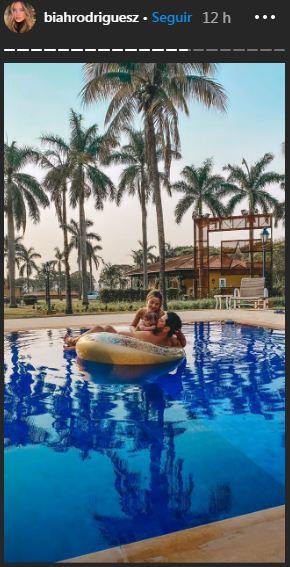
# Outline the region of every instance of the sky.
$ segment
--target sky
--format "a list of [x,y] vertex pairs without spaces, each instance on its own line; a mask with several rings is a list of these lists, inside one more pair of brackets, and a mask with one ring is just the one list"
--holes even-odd
[[[182,159],[173,163],[171,178],[172,182],[177,181],[184,166],[191,165],[200,166],[205,159],[210,157],[214,158],[214,173],[223,174],[222,168],[227,163],[240,165],[244,157],[250,165],[258,160],[267,152],[273,153],[275,157],[269,169],[284,174],[284,156],[280,147],[285,138],[285,65],[278,63],[219,63],[215,78],[225,88],[228,98],[228,108],[226,113],[204,108],[200,103],[194,101],[189,104],[190,116],[179,114],[179,124]],[[11,143],[14,139],[19,146],[26,145],[40,147],[39,135],[46,133],[55,133],[67,139],[69,135],[69,111],[71,107],[83,115],[85,127],[97,123],[101,134],[105,131],[104,124],[107,103],[95,104],[88,107],[83,106],[80,94],[84,81],[82,65],[73,63],[17,63],[5,65],[4,98],[4,123],[5,141]],[[86,201],[86,216],[94,222],[93,230],[101,235],[103,249],[101,254],[105,262],[132,264],[131,250],[140,248],[138,241],[142,239],[140,207],[137,198],[125,197],[120,207],[106,201],[103,211],[96,211],[91,200]],[[53,205],[49,209],[41,211],[41,224],[28,223],[23,241],[26,247],[33,246],[42,256],[42,261],[53,259],[55,247],[63,248],[62,232],[59,228]],[[181,194],[176,194],[171,198],[164,192],[163,204],[166,241],[173,246],[192,244],[193,230],[190,210],[186,213],[180,225],[175,223],[174,210]],[[148,209],[148,240],[150,245],[155,245],[157,254],[157,235],[155,209],[151,204]],[[247,235],[242,232],[234,234],[228,233],[212,236],[212,244],[218,245],[222,239],[243,238]],[[117,186],[121,168],[113,166],[104,170]],[[27,166],[26,171],[42,180],[43,172],[35,166]],[[281,200],[285,194],[276,186],[272,186],[271,194]],[[284,228],[280,225],[274,232],[274,239],[284,237]],[[78,219],[77,209],[69,209],[68,218]],[[75,253],[71,259],[72,270],[77,269]]]

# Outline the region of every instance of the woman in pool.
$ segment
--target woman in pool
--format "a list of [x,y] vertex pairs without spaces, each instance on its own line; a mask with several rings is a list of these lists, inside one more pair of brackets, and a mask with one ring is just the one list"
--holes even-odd
[[5,11],[4,16],[4,20],[6,25],[10,31],[17,33],[23,33],[27,32],[31,30],[35,23],[35,11],[32,5],[24,1],[15,1],[8,6]]
[[164,315],[164,311],[162,309],[162,305],[163,299],[162,295],[159,291],[155,290],[151,290],[147,295],[146,300],[146,307],[140,308],[137,312],[131,325],[132,331],[143,330],[144,324],[143,320],[145,315],[150,314],[155,314],[158,319]]
[[76,344],[80,337],[82,337],[86,334],[101,332],[109,332],[131,337],[160,346],[171,347],[180,347],[185,346],[178,340],[178,333],[180,332],[182,324],[180,317],[175,312],[168,312],[158,319],[155,329],[151,331],[116,331],[116,329],[110,326],[105,327],[97,326],[94,327],[85,333],[76,338],[68,337],[64,337],[65,346],[63,347],[67,350],[74,349]]

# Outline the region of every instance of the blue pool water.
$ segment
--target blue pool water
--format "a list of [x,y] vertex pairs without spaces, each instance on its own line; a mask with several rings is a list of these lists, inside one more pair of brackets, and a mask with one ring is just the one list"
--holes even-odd
[[200,323],[184,329],[187,337],[186,360],[174,367],[156,367],[134,378],[134,373],[95,365],[80,366],[73,354],[63,353],[61,339],[65,331],[57,330],[6,334],[5,356],[5,561],[10,562],[51,562],[255,511],[284,503],[284,336],[282,332],[237,325]]

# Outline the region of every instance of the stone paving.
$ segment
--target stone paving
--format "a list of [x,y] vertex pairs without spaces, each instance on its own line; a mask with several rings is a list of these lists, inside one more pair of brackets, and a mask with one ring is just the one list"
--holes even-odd
[[[108,313],[81,315],[38,318],[16,319],[10,319],[4,320],[4,331],[8,332],[20,330],[33,330],[47,328],[79,328],[83,326],[104,325],[104,324],[117,325],[130,325],[133,319],[133,313],[127,312],[123,313]],[[184,324],[201,321],[208,321],[233,320],[240,323],[262,326],[280,329],[285,329],[285,315],[275,313],[274,310],[257,310],[251,309],[221,310],[205,309],[203,310],[189,310],[177,312],[180,316]]]
[[140,563],[144,564],[153,563],[247,563],[252,564],[279,563],[285,563],[285,510],[284,505],[274,508],[253,513],[165,535],[81,556],[61,562],[65,563]]

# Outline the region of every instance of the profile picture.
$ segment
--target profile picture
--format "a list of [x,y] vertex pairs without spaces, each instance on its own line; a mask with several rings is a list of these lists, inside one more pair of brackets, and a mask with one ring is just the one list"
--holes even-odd
[[33,27],[35,23],[35,10],[33,6],[29,3],[25,1],[16,1],[9,4],[5,10],[4,15],[4,21],[9,30],[16,33],[25,33],[30,31]]

